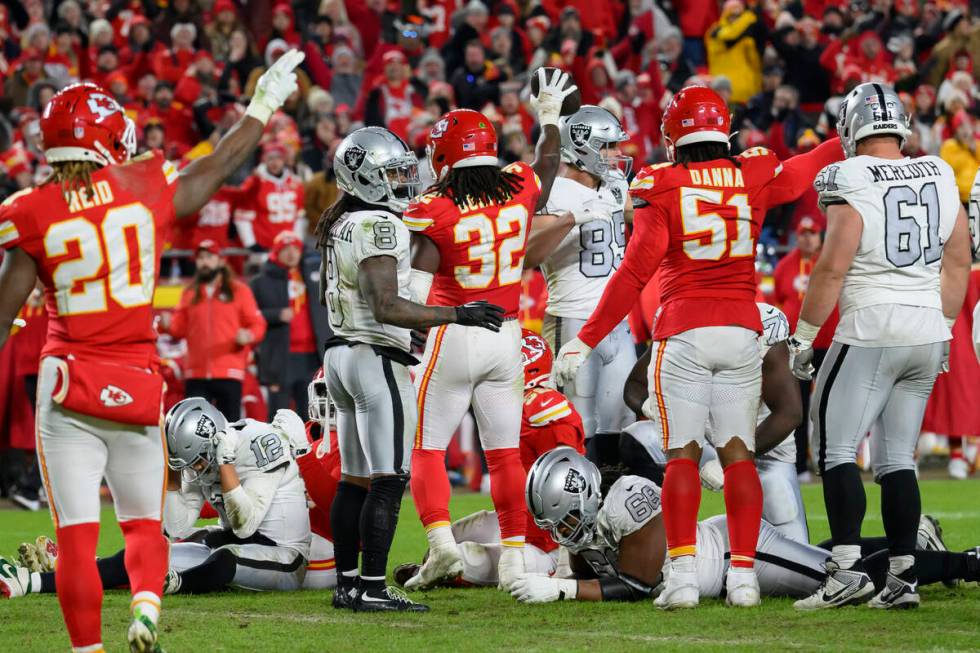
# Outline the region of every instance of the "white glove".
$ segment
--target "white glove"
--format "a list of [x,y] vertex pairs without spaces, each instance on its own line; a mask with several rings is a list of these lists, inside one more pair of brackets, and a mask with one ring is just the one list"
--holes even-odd
[[571,567],[570,553],[566,547],[561,546],[559,547],[558,558],[556,568],[552,576],[559,579],[574,577],[574,573]]
[[705,462],[700,469],[700,476],[702,485],[707,489],[714,492],[719,492],[723,490],[724,484],[724,472],[722,466],[716,457]]
[[312,443],[309,439],[305,425],[303,421],[298,414],[291,410],[287,409],[278,409],[272,421],[272,426],[280,431],[280,433],[286,437],[295,456],[300,456],[308,452]]
[[622,205],[613,201],[612,199],[601,196],[594,196],[583,202],[581,206],[571,210],[576,225],[583,224],[598,219],[603,219],[611,222],[613,213],[622,210]]
[[584,363],[593,350],[577,337],[562,346],[554,362],[553,375],[556,386],[560,387],[573,382],[579,369]]
[[792,373],[797,379],[804,380],[811,380],[814,370],[812,363],[813,357],[812,341],[799,339],[795,333],[787,342],[790,354],[790,366]]
[[216,461],[218,465],[234,464],[237,457],[237,439],[233,434],[226,431],[219,431],[212,437],[211,441],[214,448]]
[[291,49],[280,57],[259,79],[253,96],[244,114],[255,118],[264,124],[270,119],[271,115],[283,105],[288,97],[297,90],[297,77],[294,70],[305,58],[305,54],[299,50]]
[[577,579],[558,579],[541,574],[525,573],[518,577],[511,589],[511,595],[519,601],[526,603],[546,603],[561,600],[575,600],[577,593]]
[[538,68],[537,73],[539,85],[538,95],[530,97],[530,104],[541,126],[550,125],[557,126],[563,102],[565,98],[576,90],[577,86],[573,84],[567,88],[563,88],[569,74],[556,69],[550,81],[546,80],[546,71],[542,68]]

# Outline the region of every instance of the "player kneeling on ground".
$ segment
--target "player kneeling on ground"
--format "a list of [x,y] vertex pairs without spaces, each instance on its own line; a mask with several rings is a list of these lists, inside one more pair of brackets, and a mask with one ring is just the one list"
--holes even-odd
[[[666,537],[661,510],[661,490],[655,483],[639,476],[622,475],[618,468],[606,468],[601,476],[597,467],[571,448],[561,447],[541,456],[529,470],[526,492],[528,506],[538,525],[549,531],[555,540],[569,549],[574,577],[564,578],[528,573],[519,578],[511,594],[521,602],[538,603],[560,600],[640,600],[660,593],[671,572],[665,565]],[[824,565],[830,555],[830,550],[791,540],[763,520],[758,536],[756,571],[762,595],[804,597],[816,590],[828,575]],[[698,552],[695,576],[700,596],[721,598],[731,557],[726,515],[719,515],[696,523]],[[925,541],[937,550],[915,551],[921,583],[980,579],[980,546],[963,553],[946,552],[935,530]],[[877,587],[884,587],[888,573],[888,557],[881,539],[866,541],[866,557],[862,560]]]

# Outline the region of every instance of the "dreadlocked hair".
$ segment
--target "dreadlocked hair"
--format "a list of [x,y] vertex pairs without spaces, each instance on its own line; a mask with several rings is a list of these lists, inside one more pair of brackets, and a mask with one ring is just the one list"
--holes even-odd
[[457,207],[464,208],[474,205],[492,205],[506,202],[523,189],[520,175],[502,170],[496,166],[484,165],[480,166],[450,169],[447,175],[433,184],[426,192],[433,192],[451,199]]
[[333,224],[346,213],[351,211],[362,203],[353,196],[345,192],[341,191],[337,200],[322,213],[315,227],[314,232],[317,238],[317,249],[324,250],[328,247],[330,239],[330,230]]
[[740,167],[740,161],[732,156],[728,144],[716,142],[703,142],[683,146],[676,148],[675,161],[675,165],[683,165],[685,166],[689,163],[697,163],[718,160],[727,160],[737,167]]
[[86,194],[89,198],[94,197],[94,187],[91,176],[93,172],[99,169],[100,165],[91,161],[65,161],[52,163],[53,172],[45,183],[55,182],[60,184],[63,195],[67,197],[71,191],[85,190]]

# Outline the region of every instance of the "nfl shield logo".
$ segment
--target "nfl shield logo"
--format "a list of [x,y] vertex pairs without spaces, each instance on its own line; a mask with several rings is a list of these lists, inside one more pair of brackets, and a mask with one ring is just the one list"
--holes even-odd
[[353,171],[358,170],[361,166],[366,155],[366,151],[358,146],[352,146],[347,149],[344,154],[344,162],[347,167]]
[[570,469],[567,474],[565,480],[564,489],[566,492],[578,494],[582,493],[585,489],[586,483],[584,476],[575,469]]
[[586,124],[579,123],[571,125],[570,130],[570,134],[573,144],[580,147],[586,145],[591,134],[591,126]]

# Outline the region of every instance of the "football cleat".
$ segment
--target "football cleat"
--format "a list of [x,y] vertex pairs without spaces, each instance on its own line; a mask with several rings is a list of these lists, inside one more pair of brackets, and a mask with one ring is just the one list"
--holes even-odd
[[900,574],[896,575],[890,572],[888,573],[885,587],[866,604],[870,607],[880,609],[910,609],[919,607],[920,599],[917,589],[917,579],[913,566]]
[[760,605],[761,601],[758,580],[754,569],[730,568],[726,578],[726,604],[735,607],[754,607]]
[[655,599],[654,604],[657,608],[664,610],[687,609],[696,607],[699,603],[699,589],[696,571],[679,572],[674,569],[669,569],[666,575],[665,587],[661,594]]
[[27,568],[17,566],[4,557],[0,556],[0,599],[8,599],[19,598],[30,592],[31,588],[31,573]]
[[[920,550],[939,551],[949,551],[943,539],[943,532],[938,519],[931,516],[922,514],[920,518],[917,536],[916,548]],[[943,583],[946,587],[953,588],[959,585],[959,580],[944,580]]]
[[165,653],[161,647],[158,641],[157,625],[147,616],[141,615],[137,612],[134,616],[129,628],[127,635],[131,653]]
[[180,589],[182,585],[182,578],[179,572],[173,569],[168,569],[167,573],[164,580],[163,593],[165,595],[169,595],[176,594]]
[[352,607],[355,612],[428,612],[430,607],[410,600],[403,592],[392,587],[385,587],[379,590],[366,590],[358,593]]
[[861,564],[857,563],[850,569],[842,569],[833,559],[829,559],[824,565],[827,575],[818,589],[809,597],[796,601],[793,606],[799,610],[814,610],[847,606],[865,602],[874,592],[874,587],[870,577],[865,571]]
[[498,588],[505,591],[510,592],[514,584],[526,570],[525,565],[523,547],[515,547],[503,546],[498,564]]
[[399,587],[404,587],[409,580],[418,573],[421,565],[417,563],[403,563],[403,564],[396,566],[392,574],[393,579]]
[[55,571],[55,566],[58,553],[58,548],[54,541],[43,535],[37,537],[34,543],[27,542],[20,544],[18,548],[18,560],[19,564],[33,572],[43,573]]
[[332,607],[339,610],[346,609],[353,609],[357,596],[358,592],[357,588],[353,588],[347,589],[339,587],[335,589],[332,599]]
[[455,542],[430,548],[429,555],[416,574],[406,581],[405,589],[411,591],[430,589],[444,581],[458,577],[463,572],[463,564]]

